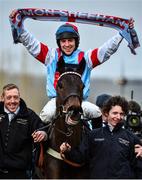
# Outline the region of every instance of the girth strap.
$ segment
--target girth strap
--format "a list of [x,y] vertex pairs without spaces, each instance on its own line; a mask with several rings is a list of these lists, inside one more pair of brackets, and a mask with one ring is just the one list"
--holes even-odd
[[79,164],[66,159],[63,155],[62,153],[58,153],[58,152],[51,148],[48,148],[48,150],[46,152],[50,155],[60,160],[62,160],[68,164],[75,167],[80,167],[84,165],[85,164]]
[[49,147],[47,151],[46,152],[50,155],[58,159],[63,160],[63,159],[60,154],[61,153],[59,153],[53,149]]

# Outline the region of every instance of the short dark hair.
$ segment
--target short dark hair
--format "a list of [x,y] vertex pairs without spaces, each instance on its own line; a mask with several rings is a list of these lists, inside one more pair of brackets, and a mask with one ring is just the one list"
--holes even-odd
[[6,85],[3,87],[2,97],[3,95],[4,97],[4,94],[6,90],[17,89],[19,92],[19,89],[17,85],[11,83]]
[[118,96],[113,96],[107,100],[104,104],[102,109],[103,113],[107,113],[111,110],[112,106],[116,106],[116,105],[120,106],[125,114],[129,113],[128,112],[129,107],[128,106],[128,102],[124,97]]

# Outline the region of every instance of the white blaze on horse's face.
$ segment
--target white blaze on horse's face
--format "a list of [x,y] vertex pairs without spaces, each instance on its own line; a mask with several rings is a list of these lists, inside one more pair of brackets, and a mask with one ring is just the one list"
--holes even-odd
[[71,53],[74,51],[75,47],[75,39],[73,38],[69,38],[71,39],[61,39],[60,42],[60,46],[62,51],[67,55],[73,54]]

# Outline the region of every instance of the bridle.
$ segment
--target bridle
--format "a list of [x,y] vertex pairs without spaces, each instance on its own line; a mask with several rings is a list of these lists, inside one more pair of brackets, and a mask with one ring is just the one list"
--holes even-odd
[[65,75],[70,74],[74,74],[80,77],[81,79],[81,75],[79,73],[72,71],[68,71],[63,73],[59,76],[58,81]]
[[[62,105],[61,105],[58,107],[57,107],[59,111],[58,114],[60,116],[62,116],[62,114],[65,118],[65,122],[70,125],[75,125],[80,121],[73,121],[71,117],[74,115],[74,110],[68,110],[65,106],[66,101],[72,96],[74,96],[78,98],[80,102],[82,101],[82,97],[80,97],[80,95],[78,93],[74,92],[72,93],[70,93],[66,96],[62,98]],[[81,80],[81,75],[79,73],[72,71],[68,71],[63,73],[62,73],[58,79],[58,83],[60,81],[62,77],[68,74],[75,75],[79,77]],[[79,118],[82,114],[83,116],[83,113],[82,108],[78,109],[76,112],[78,111],[78,113]]]
[[[68,99],[72,96],[76,97],[80,100],[78,101],[82,102],[82,98],[80,94],[75,92],[71,92],[66,96],[62,98],[61,104],[57,106],[57,108],[56,117],[54,118],[50,127],[50,135],[49,140],[52,136],[53,131],[56,131],[61,134],[65,136],[65,140],[67,143],[69,139],[72,135],[74,131],[73,129],[80,121],[81,123],[81,118],[83,118],[83,111],[81,107],[76,107],[78,108],[69,107],[65,106],[66,103]],[[60,157],[60,153],[59,153],[52,148],[49,148],[47,151],[47,153],[54,157],[58,159],[63,160],[67,163],[73,166],[78,167],[82,166],[82,165],[69,161],[66,159],[62,157],[62,153]],[[79,73],[71,71],[69,71],[61,74],[58,80],[58,82],[61,81],[61,78],[68,74],[75,75],[81,79],[81,75]],[[57,121],[63,120],[64,118],[65,128],[62,130],[60,126],[59,128],[56,124]],[[80,106],[81,106],[81,102],[80,104]]]
[[67,126],[67,132],[65,132],[62,130],[54,126],[53,127],[53,128],[62,134],[66,136],[66,139],[72,135],[73,134],[73,130],[71,126]]

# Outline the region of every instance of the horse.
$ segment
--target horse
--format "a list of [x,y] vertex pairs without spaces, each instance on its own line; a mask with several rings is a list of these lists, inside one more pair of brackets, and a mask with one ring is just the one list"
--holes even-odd
[[44,165],[42,168],[43,178],[50,179],[82,179],[87,178],[87,173],[88,171],[86,167],[80,164],[75,163],[63,158],[60,154],[60,146],[63,142],[67,142],[73,147],[77,146],[80,142],[84,133],[85,133],[86,127],[83,120],[83,112],[81,106],[82,101],[83,97],[83,91],[84,85],[81,79],[81,74],[83,70],[83,66],[82,61],[78,66],[76,72],[70,68],[66,69],[62,61],[62,72],[60,69],[60,76],[57,83],[56,89],[57,93],[56,102],[56,116],[53,120],[50,126],[50,133],[48,143],[48,148],[44,156]]

